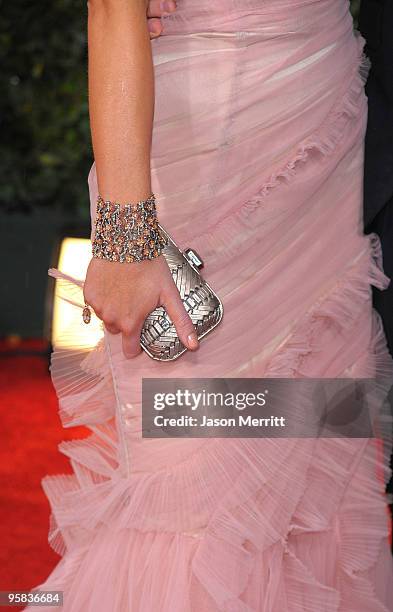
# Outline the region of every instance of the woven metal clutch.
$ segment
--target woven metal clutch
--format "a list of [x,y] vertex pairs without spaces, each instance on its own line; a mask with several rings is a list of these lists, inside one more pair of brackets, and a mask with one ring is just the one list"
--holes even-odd
[[[205,336],[218,325],[223,316],[223,307],[221,301],[211,288],[203,279],[199,271],[203,266],[203,262],[196,252],[190,248],[182,252],[160,225],[160,230],[168,238],[168,243],[164,248],[163,252],[184,305],[195,327],[199,340]],[[187,350],[178,337],[175,327],[164,308],[160,306],[148,315],[144,323],[141,334],[141,345],[145,352],[153,359],[163,361],[173,360],[177,358]]]

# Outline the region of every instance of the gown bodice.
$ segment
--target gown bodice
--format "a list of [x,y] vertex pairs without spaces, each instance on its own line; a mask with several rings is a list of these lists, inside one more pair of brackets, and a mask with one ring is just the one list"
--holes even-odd
[[[288,34],[303,28],[323,27],[324,23],[331,26],[330,16],[342,19],[345,15],[349,16],[349,4],[347,0],[220,0],[216,2],[209,0],[177,0],[177,10],[163,18],[164,24],[163,35],[200,32],[242,32],[264,30],[267,35]],[[328,18],[325,17],[328,10]]]

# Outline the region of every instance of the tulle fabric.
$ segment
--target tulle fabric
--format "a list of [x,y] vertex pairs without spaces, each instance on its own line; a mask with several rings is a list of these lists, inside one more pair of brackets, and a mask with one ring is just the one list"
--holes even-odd
[[[61,338],[53,354],[51,372],[59,398],[60,417],[65,427],[84,424],[92,431],[87,439],[62,442],[59,449],[70,458],[73,474],[44,477],[42,486],[51,503],[50,545],[63,557],[40,589],[63,590],[65,611],[209,612],[388,612],[393,588],[393,572],[389,546],[390,526],[384,485],[390,476],[391,418],[387,396],[393,377],[393,362],[387,350],[381,321],[371,304],[371,286],[387,288],[378,236],[364,236],[361,217],[363,146],[367,107],[363,88],[367,65],[362,54],[363,40],[354,36],[346,1],[224,0],[216,4],[202,0],[179,0],[176,13],[165,19],[165,35],[152,42],[156,77],[156,103],[152,156],[152,178],[162,223],[181,247],[193,246],[206,262],[204,276],[224,302],[224,320],[203,342],[198,353],[187,353],[173,363],[155,363],[143,353],[133,360],[124,360],[120,338],[104,332],[93,350],[81,344],[70,349]],[[152,377],[204,377],[373,378],[376,438],[148,439],[141,437],[141,379]],[[59,293],[65,292],[81,322],[83,279],[74,279],[52,269]],[[97,190],[94,164],[89,177],[92,220]],[[299,406],[299,420],[308,418]]]

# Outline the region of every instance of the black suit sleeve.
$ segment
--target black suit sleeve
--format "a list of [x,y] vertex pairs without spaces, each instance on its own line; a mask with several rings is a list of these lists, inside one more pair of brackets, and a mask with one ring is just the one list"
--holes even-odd
[[368,124],[365,147],[364,207],[364,221],[366,229],[376,216],[393,197],[393,0],[362,0],[359,19],[359,28],[366,41],[366,52],[370,59],[372,64],[366,88],[368,98],[369,110]]

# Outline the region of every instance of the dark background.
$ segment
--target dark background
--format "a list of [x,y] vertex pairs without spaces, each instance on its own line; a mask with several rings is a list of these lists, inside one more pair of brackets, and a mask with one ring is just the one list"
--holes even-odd
[[87,82],[87,47],[86,32],[87,4],[78,0],[42,0],[30,3],[13,0],[0,3],[0,59],[1,63],[0,90],[0,237],[2,268],[0,311],[0,336],[42,337],[47,333],[46,306],[51,286],[46,275],[48,267],[54,264],[60,239],[73,225],[81,229],[77,233],[88,236],[89,217],[87,175],[92,162],[88,115]]

